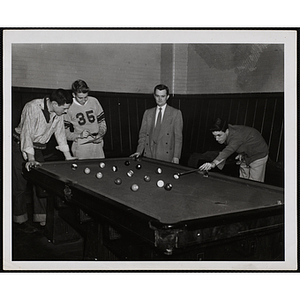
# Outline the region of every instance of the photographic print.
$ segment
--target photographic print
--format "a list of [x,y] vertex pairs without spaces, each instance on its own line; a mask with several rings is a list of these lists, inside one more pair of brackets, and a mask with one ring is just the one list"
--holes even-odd
[[156,270],[194,271],[209,270],[295,270],[297,266],[296,255],[296,102],[296,32],[292,30],[204,30],[198,29],[170,30],[125,29],[105,30],[37,30],[4,30],[4,33],[4,127],[4,159],[6,174],[4,181],[4,222],[3,265],[5,270]]

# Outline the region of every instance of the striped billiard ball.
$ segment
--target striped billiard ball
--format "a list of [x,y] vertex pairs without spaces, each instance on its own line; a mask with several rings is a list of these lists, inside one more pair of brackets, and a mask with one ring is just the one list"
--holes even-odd
[[71,167],[73,169],[71,170],[76,170],[78,166],[77,164],[73,163]]

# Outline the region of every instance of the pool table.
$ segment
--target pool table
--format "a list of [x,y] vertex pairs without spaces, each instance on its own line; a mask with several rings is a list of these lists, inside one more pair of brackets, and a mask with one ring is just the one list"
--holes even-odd
[[[24,176],[34,184],[47,191],[48,203],[53,202],[53,196],[62,200],[68,206],[79,209],[80,214],[87,217],[85,222],[78,218],[78,224],[85,224],[83,235],[85,239],[84,260],[188,260],[231,261],[246,260],[265,261],[284,260],[284,192],[282,188],[248,180],[231,177],[212,172],[205,174],[199,171],[195,172],[190,168],[179,165],[146,158],[127,158],[114,158],[70,161],[44,162],[41,167],[33,169],[28,172],[24,169]],[[47,218],[47,227],[51,223]],[[180,173],[180,177],[174,175]]]

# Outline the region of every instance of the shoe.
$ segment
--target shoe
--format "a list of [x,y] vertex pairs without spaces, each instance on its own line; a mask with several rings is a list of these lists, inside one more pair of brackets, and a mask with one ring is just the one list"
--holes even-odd
[[29,224],[27,220],[26,222],[19,224],[21,223],[14,223],[16,229],[25,233],[31,234],[32,233],[38,232],[38,229]]

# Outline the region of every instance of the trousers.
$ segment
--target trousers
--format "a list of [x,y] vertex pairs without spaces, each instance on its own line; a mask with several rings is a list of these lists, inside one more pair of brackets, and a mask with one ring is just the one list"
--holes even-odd
[[262,182],[264,182],[265,176],[266,166],[268,158],[268,155],[263,158],[254,161],[247,166],[243,161],[240,166],[239,173],[239,177],[251,180]]
[[[12,205],[13,221],[20,224],[25,222],[28,220],[27,203],[27,193],[28,185],[27,180],[23,177],[22,172],[23,165],[25,162],[22,155],[19,144],[14,140],[12,150],[13,150],[12,155]],[[33,222],[46,222],[46,206],[47,202],[46,198],[42,198],[38,197],[37,190],[35,186],[33,186],[32,196],[33,210]],[[41,150],[35,149],[35,159],[40,162],[45,161]]]

